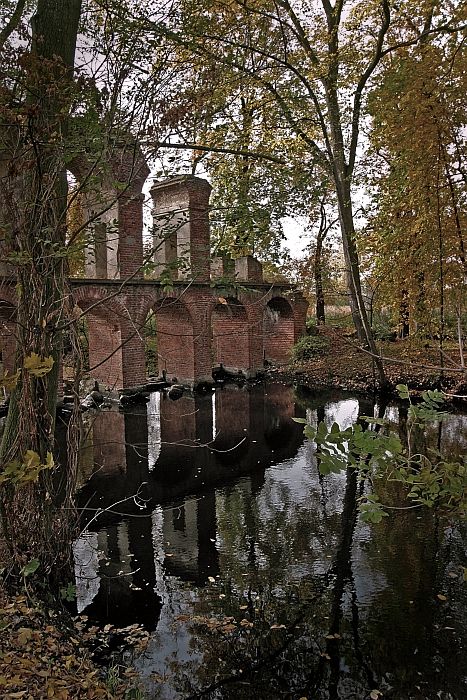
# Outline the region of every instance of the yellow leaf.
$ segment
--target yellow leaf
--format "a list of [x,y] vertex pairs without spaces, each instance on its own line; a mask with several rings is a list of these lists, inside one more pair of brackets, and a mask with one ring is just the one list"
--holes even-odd
[[0,387],[2,387],[9,391],[13,390],[16,386],[18,379],[20,375],[20,370],[18,370],[13,374],[10,375],[6,369],[3,374],[0,378]]
[[223,297],[218,297],[218,302],[224,305],[228,305],[228,304],[227,300]]
[[24,359],[23,367],[32,375],[36,377],[41,377],[50,372],[53,366],[54,362],[52,356],[44,357],[40,357],[37,353],[32,353]]
[[23,457],[24,463],[28,468],[35,467],[39,466],[41,461],[39,454],[32,450],[27,450]]
[[442,601],[446,601],[447,599],[447,597],[445,595],[441,594],[437,594],[437,598]]

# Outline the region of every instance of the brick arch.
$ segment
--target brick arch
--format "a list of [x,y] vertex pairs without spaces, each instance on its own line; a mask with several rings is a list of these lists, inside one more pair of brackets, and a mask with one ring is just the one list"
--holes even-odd
[[15,293],[7,289],[2,289],[0,296],[0,344],[1,360],[4,369],[10,372],[14,370],[16,346],[16,307],[17,299]]
[[195,376],[195,359],[193,319],[189,304],[175,296],[164,296],[163,298],[155,299],[151,307],[156,319],[158,366],[159,372],[166,371],[169,377],[175,377],[179,380],[193,380]]
[[250,369],[250,339],[248,314],[245,305],[236,297],[220,297],[213,306],[211,312],[212,346],[213,363],[217,365],[221,364],[227,369],[246,370]]
[[[83,311],[88,311],[85,315],[88,332],[88,342],[90,375],[109,388],[120,388],[125,385],[124,376],[124,360],[122,350],[122,343],[125,337],[122,331],[122,321],[125,317],[124,308],[116,299],[106,300],[104,295],[98,290],[87,288],[76,292],[74,296],[75,304]],[[93,308],[90,308],[95,302],[102,302]]]
[[290,353],[295,340],[295,325],[294,310],[292,305],[285,297],[279,296],[274,296],[267,303],[264,308],[263,315],[263,340],[264,356],[265,360],[275,362],[287,362],[290,358]]

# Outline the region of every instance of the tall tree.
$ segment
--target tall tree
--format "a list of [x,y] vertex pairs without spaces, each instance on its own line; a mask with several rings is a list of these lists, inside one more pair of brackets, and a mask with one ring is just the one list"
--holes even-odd
[[[442,41],[425,41],[419,47],[401,48],[383,74],[381,84],[371,93],[370,110],[373,119],[370,137],[373,165],[368,171],[373,193],[372,213],[362,243],[367,249],[370,268],[380,281],[380,302],[391,305],[410,320],[412,328],[437,334],[442,343],[446,312],[462,306],[467,275],[465,174],[463,170],[467,145],[465,134],[467,115],[464,97],[466,89],[465,59],[462,52],[463,38],[454,35]],[[407,268],[412,268],[413,274],[407,276]]]
[[384,57],[391,53],[395,43],[415,44],[430,31],[451,31],[462,14],[454,8],[447,11],[441,4],[432,0],[394,5],[388,0],[353,2],[322,0],[318,2],[297,2],[293,0],[239,0],[202,4],[188,0],[181,0],[178,23],[152,23],[156,32],[170,38],[196,58],[192,65],[200,60],[223,66],[229,76],[235,75],[262,87],[274,100],[293,134],[304,143],[314,163],[333,183],[337,202],[348,280],[349,296],[354,322],[360,339],[374,355],[382,385],[386,382],[383,364],[378,357],[362,294],[354,215],[355,182],[365,94]]
[[22,54],[17,74],[7,76],[1,87],[1,156],[6,171],[2,181],[3,223],[6,229],[9,262],[15,264],[18,294],[17,317],[17,381],[12,393],[1,445],[1,509],[3,530],[17,563],[25,562],[31,556],[39,557],[47,575],[60,577],[64,550],[59,534],[68,526],[63,510],[58,512],[50,496],[47,468],[53,465],[55,412],[62,340],[60,326],[67,314],[68,293],[66,281],[65,244],[67,193],[68,189],[64,156],[70,108],[76,96],[76,87],[73,81],[73,66],[82,0],[38,0],[31,22],[32,42],[30,51]]

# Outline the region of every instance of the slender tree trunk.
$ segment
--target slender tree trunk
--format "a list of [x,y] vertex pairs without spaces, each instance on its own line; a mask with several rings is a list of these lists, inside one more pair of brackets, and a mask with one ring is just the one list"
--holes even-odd
[[372,354],[378,374],[381,388],[385,388],[388,385],[383,363],[379,355],[372,332],[363,298],[360,273],[358,253],[355,240],[355,233],[350,186],[348,178],[336,177],[336,187],[344,255],[346,266],[349,299],[353,321],[357,332],[358,339]]
[[314,259],[314,273],[315,285],[316,307],[316,319],[318,325],[325,325],[325,303],[323,287],[323,282],[322,267],[323,269],[322,257],[323,245],[326,234],[326,228],[320,227],[317,238]]
[[[19,380],[12,394],[0,451],[2,469],[13,460],[24,463],[27,450],[35,451],[43,465],[54,448],[55,409],[60,370],[62,338],[60,327],[68,313],[68,293],[66,279],[65,247],[67,192],[66,168],[64,163],[69,109],[75,94],[72,77],[81,0],[38,0],[36,11],[31,23],[33,32],[32,51],[24,65],[24,84],[28,95],[22,109],[27,113],[27,122],[12,152],[9,174],[12,211],[16,218],[12,225],[11,244],[18,258],[17,273],[18,303],[17,307],[18,341],[16,363],[21,372]],[[43,469],[37,481],[4,485],[1,492],[2,510],[11,534],[10,545],[17,564],[38,557],[47,576],[58,579],[64,563],[61,559],[63,550],[67,553],[68,542],[61,542],[59,534],[66,525],[62,514],[57,516],[57,504],[53,502],[50,475]],[[43,358],[53,358],[52,370],[40,377],[26,370],[23,362],[34,353]]]

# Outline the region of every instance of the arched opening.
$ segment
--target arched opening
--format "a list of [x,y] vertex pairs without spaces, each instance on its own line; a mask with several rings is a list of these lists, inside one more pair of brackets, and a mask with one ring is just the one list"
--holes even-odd
[[148,377],[160,377],[163,366],[159,369],[158,352],[158,344],[157,331],[156,316],[154,310],[150,309],[146,317],[143,331],[144,343],[145,359],[146,373]]
[[122,351],[121,346],[122,338],[119,315],[112,309],[103,303],[87,311],[92,304],[90,300],[78,300],[78,305],[81,310],[87,312],[84,317],[86,321],[80,320],[82,333],[82,341],[85,350],[87,333],[88,366],[87,368],[91,376],[107,387],[114,389],[124,387],[122,361]]
[[294,343],[294,319],[292,306],[284,297],[274,297],[269,301],[264,310],[263,319],[263,339],[264,359],[271,362],[287,362],[290,358],[290,353]]
[[247,314],[245,308],[238,299],[230,297],[224,298],[220,297],[212,312],[211,318],[212,328],[212,349],[214,366],[222,365],[225,369],[235,371],[248,369],[250,365],[249,330]]
[[[194,379],[194,339],[192,318],[187,308],[183,302],[175,298],[167,297],[160,301],[153,307],[154,317],[151,321],[157,341],[153,344],[155,351],[153,349],[153,364],[159,375],[165,372],[169,378],[175,377],[180,381]],[[149,334],[146,339],[150,344],[153,335]],[[155,366],[157,360],[157,369]]]
[[[89,371],[89,328],[87,315],[83,315],[82,310],[79,306],[75,305],[73,312],[73,317],[76,321],[76,325],[77,339],[81,356],[81,367],[84,372]],[[76,351],[73,345],[72,336],[69,328],[64,330],[63,337],[62,363],[63,369],[63,381],[73,381],[76,368]]]

